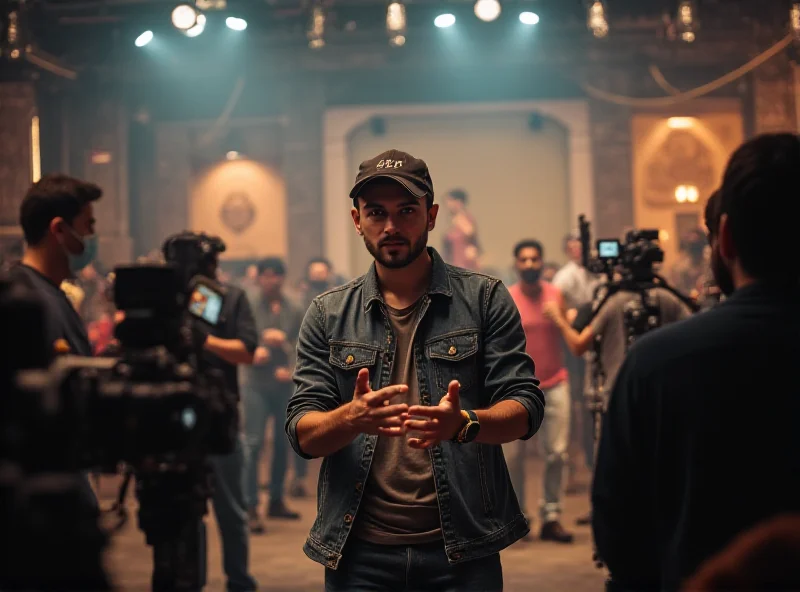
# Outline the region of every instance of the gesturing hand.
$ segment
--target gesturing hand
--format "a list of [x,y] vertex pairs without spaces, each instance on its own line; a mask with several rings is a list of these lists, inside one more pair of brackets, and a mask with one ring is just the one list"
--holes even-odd
[[346,420],[353,429],[359,433],[388,436],[400,436],[404,433],[403,422],[406,418],[409,407],[405,403],[392,405],[389,400],[399,394],[406,393],[409,388],[405,385],[391,385],[376,391],[371,390],[368,369],[362,368],[358,374],[352,402],[348,404]]
[[549,319],[554,321],[558,321],[562,314],[560,306],[557,302],[549,301],[544,304],[543,310],[543,314]]
[[273,328],[265,329],[262,333],[262,340],[267,347],[276,348],[282,346],[286,339],[286,335],[283,331]]
[[460,385],[456,380],[449,382],[448,391],[437,406],[411,406],[408,411],[408,415],[412,417],[420,416],[427,419],[409,419],[404,422],[406,430],[417,433],[419,437],[412,437],[408,439],[409,446],[418,449],[426,449],[437,445],[444,440],[451,440],[462,426],[464,422],[461,412],[459,391]]

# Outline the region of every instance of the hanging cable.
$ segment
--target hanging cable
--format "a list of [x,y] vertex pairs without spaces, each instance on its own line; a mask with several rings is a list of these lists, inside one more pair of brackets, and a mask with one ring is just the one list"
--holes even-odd
[[221,132],[230,119],[231,116],[242,95],[245,85],[245,78],[239,77],[229,97],[227,102],[220,115],[198,141],[198,145],[203,147],[208,146],[219,137]]
[[727,85],[759,67],[788,47],[793,42],[793,35],[789,34],[776,44],[737,69],[717,79],[699,87],[667,97],[647,98],[638,98],[621,95],[605,91],[586,83],[580,84],[585,92],[593,98],[622,106],[647,108],[658,107],[666,107],[695,99],[710,93]]
[[656,83],[666,92],[671,95],[680,95],[681,91],[668,82],[657,65],[651,64],[649,67],[649,72]]

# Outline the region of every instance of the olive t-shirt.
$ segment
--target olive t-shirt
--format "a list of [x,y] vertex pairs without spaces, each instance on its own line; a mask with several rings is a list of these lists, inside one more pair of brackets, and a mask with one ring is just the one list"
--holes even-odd
[[[419,544],[432,542],[441,539],[442,535],[437,496],[434,481],[430,451],[413,449],[407,445],[407,436],[397,437],[379,436],[372,462],[370,472],[354,526],[353,534],[358,538],[377,544]],[[413,357],[413,340],[418,321],[419,302],[403,310],[398,310],[387,307],[396,342],[395,363],[392,369],[391,384],[404,384],[409,386],[407,393],[391,400],[391,404],[405,403],[409,405],[420,404],[417,372]]]

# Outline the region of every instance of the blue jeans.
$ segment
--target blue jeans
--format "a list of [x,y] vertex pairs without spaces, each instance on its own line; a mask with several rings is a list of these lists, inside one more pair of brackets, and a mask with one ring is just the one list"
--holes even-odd
[[[258,508],[259,492],[258,480],[260,460],[264,445],[266,425],[270,418],[274,418],[273,442],[269,489],[270,502],[282,501],[290,451],[288,441],[283,429],[286,419],[286,409],[292,390],[291,383],[277,388],[266,388],[255,385],[246,385],[244,389],[244,420],[247,451],[245,465],[245,477],[246,505],[248,509]],[[307,473],[307,461],[293,454],[295,479],[303,479]]]
[[[211,500],[218,526],[222,545],[223,568],[227,578],[227,591],[256,591],[258,586],[254,578],[250,575],[248,567],[249,556],[249,536],[243,491],[244,451],[240,437],[233,454],[222,456],[212,456],[210,460],[214,475],[214,492]],[[205,574],[207,569],[207,556],[203,551],[201,573]],[[203,522],[202,537],[204,549],[206,536],[205,522]]]
[[443,541],[420,545],[382,545],[374,544],[352,537],[346,544],[337,570],[325,569],[325,592],[391,591],[396,592],[500,592],[503,588],[503,579],[500,555],[496,553],[485,557],[452,565],[448,563]]

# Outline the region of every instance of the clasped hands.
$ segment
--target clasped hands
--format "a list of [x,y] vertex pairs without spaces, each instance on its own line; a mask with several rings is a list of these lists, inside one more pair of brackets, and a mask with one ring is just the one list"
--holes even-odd
[[464,422],[461,412],[458,381],[451,381],[448,387],[448,391],[437,406],[391,404],[391,399],[408,391],[408,385],[391,385],[375,391],[371,390],[368,369],[359,370],[352,402],[348,404],[346,420],[355,432],[392,437],[411,436],[407,438],[408,446],[417,449],[425,449],[438,445],[440,442],[453,439]]

